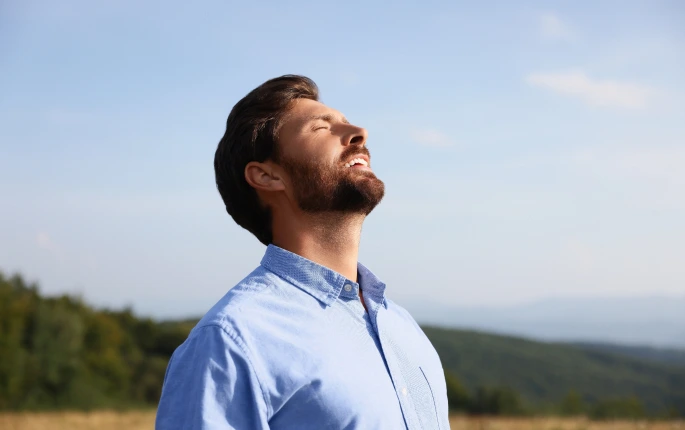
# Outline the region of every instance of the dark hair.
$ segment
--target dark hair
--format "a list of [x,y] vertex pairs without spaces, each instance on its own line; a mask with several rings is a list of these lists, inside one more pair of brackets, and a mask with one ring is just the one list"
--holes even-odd
[[261,203],[255,189],[247,183],[244,172],[246,165],[252,161],[262,162],[269,159],[278,161],[277,137],[279,129],[285,114],[294,100],[304,98],[318,101],[318,89],[315,83],[307,77],[295,75],[286,75],[269,80],[251,91],[235,105],[228,116],[225,133],[219,143],[215,154],[214,163],[216,185],[228,212],[237,224],[254,234],[264,245],[272,243],[271,211]]

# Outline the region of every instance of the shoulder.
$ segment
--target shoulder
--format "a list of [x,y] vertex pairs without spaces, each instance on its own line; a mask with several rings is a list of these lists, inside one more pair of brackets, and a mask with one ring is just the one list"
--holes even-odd
[[191,333],[199,331],[204,327],[213,326],[219,327],[231,332],[244,323],[263,317],[265,312],[274,307],[274,303],[286,301],[295,293],[292,288],[287,288],[284,281],[272,272],[263,267],[259,266],[224,295],[201,319]]
[[[316,299],[299,288],[289,283],[263,266],[259,266],[251,273],[225,294],[203,317],[189,334],[188,340],[196,340],[195,344],[203,344],[201,338],[215,336],[234,344],[242,349],[246,355],[256,358],[267,355],[274,349],[281,347],[284,340],[284,332],[289,331],[295,333],[301,332],[302,321],[310,320],[321,309]],[[222,331],[219,337],[218,331]]]
[[166,391],[170,393],[184,391],[173,388],[179,384],[189,384],[192,380],[211,388],[219,383],[232,385],[240,380],[252,386],[260,399],[264,399],[267,411],[271,410],[270,403],[265,394],[268,390],[266,385],[269,381],[265,364],[261,358],[261,350],[255,338],[260,339],[260,325],[269,324],[268,310],[285,294],[283,290],[287,290],[276,275],[260,266],[251,273],[225,294],[203,317],[191,331],[186,339],[173,353],[165,380]]

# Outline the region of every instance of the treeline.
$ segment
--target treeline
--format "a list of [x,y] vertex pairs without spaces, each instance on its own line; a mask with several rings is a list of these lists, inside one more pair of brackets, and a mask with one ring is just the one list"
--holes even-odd
[[[93,309],[77,297],[63,296],[50,298],[41,296],[37,285],[28,283],[19,275],[8,277],[0,273],[0,410],[79,409],[155,407],[158,401],[168,361],[175,348],[185,340],[195,321],[158,322],[148,318],[137,318],[130,310],[117,311]],[[450,410],[456,413],[484,415],[523,415],[538,414],[585,415],[595,418],[640,418],[650,415],[639,400],[634,398],[618,398],[589,402],[573,391],[562,399],[545,398],[545,402],[530,403],[513,388],[478,386],[472,390],[465,388],[455,374],[447,372],[446,377]],[[438,347],[445,368],[450,368],[454,357]],[[677,410],[659,412],[659,416],[677,415]],[[437,346],[441,343],[434,333],[427,329]],[[448,341],[450,335],[446,330],[443,334]],[[459,376],[473,376],[469,372]],[[488,366],[488,373],[495,369]]]
[[36,284],[29,284],[19,275],[7,277],[0,273],[0,410],[75,408],[80,409],[145,407],[155,405],[159,398],[163,379],[169,358],[174,350],[186,337],[189,329],[177,324],[161,324],[149,319],[135,317],[130,310],[116,312],[93,309],[77,298],[66,296],[51,298],[41,298]]
[[567,395],[557,403],[549,403],[542,405],[532,405],[524,401],[518,392],[508,387],[490,387],[480,386],[471,393],[454,374],[446,370],[445,375],[448,400],[450,412],[460,414],[498,416],[556,415],[563,416],[586,416],[593,419],[632,419],[655,418],[670,419],[679,417],[679,412],[673,407],[656,414],[648,413],[640,400],[633,396],[605,399],[589,402],[584,399],[574,390],[569,391]]

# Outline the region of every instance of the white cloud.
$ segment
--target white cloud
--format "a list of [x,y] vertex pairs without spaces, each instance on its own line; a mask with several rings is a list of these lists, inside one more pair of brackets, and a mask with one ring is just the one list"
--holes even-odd
[[647,106],[649,99],[656,93],[652,88],[631,82],[621,82],[613,80],[599,80],[591,78],[581,70],[551,73],[531,73],[526,78],[526,82],[533,86],[543,88],[563,95],[580,99],[589,105],[607,107],[632,108],[643,108]]
[[544,39],[555,41],[559,40],[562,41],[570,41],[574,39],[574,33],[554,12],[547,12],[540,14],[539,19],[540,32]]
[[64,257],[63,251],[60,246],[55,243],[48,234],[43,232],[38,232],[35,237],[35,243],[38,248],[47,252],[60,259]]
[[36,236],[36,243],[37,245],[40,249],[51,250],[55,248],[55,245],[47,234],[42,232],[38,232]]
[[411,139],[416,143],[424,146],[435,147],[448,147],[453,145],[454,143],[450,137],[443,133],[434,129],[416,129],[418,130],[413,130],[410,134]]

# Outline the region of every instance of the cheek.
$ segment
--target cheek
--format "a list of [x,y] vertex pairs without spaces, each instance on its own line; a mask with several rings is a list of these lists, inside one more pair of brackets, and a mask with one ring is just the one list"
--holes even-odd
[[324,147],[320,146],[311,149],[310,152],[302,154],[302,160],[306,160],[307,164],[318,166],[318,168],[328,169],[332,169],[340,166],[340,153]]
[[339,145],[334,146],[330,145],[320,152],[319,155],[324,162],[331,166],[340,166],[342,152]]
[[324,163],[328,165],[332,165],[338,162],[340,158],[340,150],[339,145],[335,145],[328,141],[322,140],[310,149],[311,159],[316,160],[319,162]]
[[328,132],[330,134],[321,133],[317,134],[303,133],[294,134],[285,136],[281,141],[281,152],[284,157],[299,164],[306,164],[312,166],[317,166],[317,170],[322,169],[330,170],[333,167],[339,167],[343,148],[340,144],[340,140]]
[[332,163],[340,156],[334,150],[331,144],[324,139],[314,139],[309,136],[299,136],[298,138],[290,140],[287,144],[283,145],[282,152],[287,158],[315,163]]

